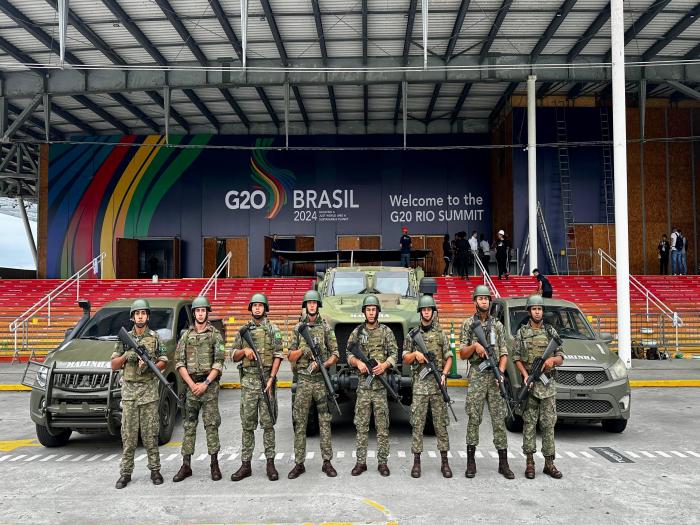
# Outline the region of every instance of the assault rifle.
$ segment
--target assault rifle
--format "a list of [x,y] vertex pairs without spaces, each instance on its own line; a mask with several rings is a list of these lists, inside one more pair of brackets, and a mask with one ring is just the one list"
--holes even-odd
[[277,420],[277,413],[274,401],[274,393],[276,385],[276,377],[273,383],[270,393],[266,392],[266,380],[260,355],[256,348],[253,340],[250,334],[248,325],[244,325],[239,330],[239,334],[245,341],[253,352],[255,357],[256,367],[257,368],[263,396],[268,412],[274,426]]
[[496,338],[495,331],[492,323],[490,331],[490,342],[487,341],[481,322],[474,321],[471,328],[479,343],[486,351],[486,359],[480,363],[478,368],[480,372],[491,369],[499,387],[500,394],[505,402],[510,420],[514,417],[513,410],[514,404],[510,391],[505,384],[505,378],[498,365],[498,360],[495,354]]
[[146,349],[143,345],[139,345],[124,327],[121,327],[118,336],[119,340],[127,347],[135,352],[139,357],[155,375],[169,394],[173,397],[180,408],[184,408],[184,404],[177,394],[173,389],[168,381],[150,358]]
[[321,357],[320,352],[312,338],[307,323],[302,322],[298,332],[304,339],[311,350],[313,358],[322,376],[326,391],[326,396],[329,407],[334,407],[338,415],[342,415],[342,413],[337,402],[337,395],[331,381],[330,377]]
[[455,422],[459,421],[458,420],[452,406],[453,403],[450,398],[445,385],[442,384],[441,379],[441,371],[439,372],[435,364],[435,355],[427,350],[427,348],[420,332],[420,327],[417,327],[408,333],[412,340],[418,346],[418,351],[426,357],[427,361],[423,366],[423,369],[418,376],[423,379],[429,374],[431,374],[435,380],[441,393],[445,403],[452,413]]
[[527,399],[531,386],[539,379],[546,387],[549,383],[549,379],[543,374],[544,370],[544,362],[555,353],[558,347],[562,345],[562,340],[558,335],[554,335],[552,331],[547,329],[548,334],[552,337],[542,356],[536,358],[533,362],[530,374],[518,393],[517,400],[518,403],[522,403]]

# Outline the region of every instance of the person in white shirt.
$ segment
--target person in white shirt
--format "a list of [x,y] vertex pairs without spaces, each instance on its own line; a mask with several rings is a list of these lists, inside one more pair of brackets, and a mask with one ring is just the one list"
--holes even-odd
[[479,248],[481,260],[485,269],[487,273],[489,273],[490,253],[490,244],[485,239],[485,235],[481,233],[480,237]]
[[475,276],[476,274],[476,266],[475,259],[479,256],[478,252],[479,248],[479,243],[477,237],[477,233],[475,229],[468,241],[470,249],[470,262],[469,260],[470,265],[473,269]]
[[677,275],[680,273],[681,259],[681,251],[677,250],[676,243],[678,236],[678,229],[674,227],[670,238],[670,242],[671,250],[670,254],[671,262],[671,271],[672,275]]

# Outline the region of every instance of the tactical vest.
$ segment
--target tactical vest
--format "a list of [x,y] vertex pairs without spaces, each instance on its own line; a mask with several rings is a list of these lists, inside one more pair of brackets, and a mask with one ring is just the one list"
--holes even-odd
[[521,357],[523,362],[529,370],[534,360],[543,355],[549,343],[550,337],[545,327],[538,329],[533,328],[529,325],[527,325],[528,331],[527,335],[521,333],[523,340],[523,344]]
[[[318,319],[315,324],[308,324],[308,329],[312,339],[320,353],[321,359],[324,361],[330,357],[331,353],[326,344],[327,337],[325,332],[327,325],[322,319]],[[296,369],[300,374],[308,376],[306,370],[313,361],[313,357],[305,339],[299,333],[299,345],[298,349],[303,350],[301,357],[296,361]],[[317,368],[311,375],[320,377],[320,372]],[[307,355],[306,349],[309,349]]]
[[[142,372],[139,372],[139,368],[138,361],[133,362],[126,361],[124,365],[123,374],[124,381],[139,382],[148,382],[153,380],[155,376],[149,368],[142,369]],[[159,343],[154,332],[147,328],[145,332],[140,336],[136,335],[135,331],[131,329],[130,334],[138,344],[144,346],[147,350],[150,358],[155,363],[158,357],[158,351]]]
[[[268,368],[272,367],[275,344],[275,332],[269,321],[265,320],[258,326],[252,321],[248,323],[249,333],[260,356],[264,368]],[[257,369],[257,365],[254,361],[244,357],[242,360],[242,368],[253,368]],[[242,349],[249,348],[247,342],[242,338]]]
[[[442,370],[445,363],[445,360],[443,354],[444,334],[439,326],[433,323],[428,331],[420,330],[426,347],[428,351],[434,354],[434,361],[438,370]],[[416,361],[413,365],[414,372],[418,372],[424,366]],[[417,351],[417,346],[413,342],[413,350]]]
[[185,347],[185,353],[187,370],[190,375],[208,374],[211,370],[214,363],[216,339],[215,330],[210,324],[204,331],[199,333],[193,328],[188,329],[183,336]]

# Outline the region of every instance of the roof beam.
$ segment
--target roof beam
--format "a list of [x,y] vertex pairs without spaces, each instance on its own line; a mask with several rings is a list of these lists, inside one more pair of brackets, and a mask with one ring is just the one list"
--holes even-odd
[[485,42],[482,47],[479,56],[479,63],[483,63],[487,56],[498,32],[508,12],[513,0],[504,0],[499,10]]
[[670,80],[665,82],[676,90],[693,99],[700,100],[700,92],[686,85],[676,81]]
[[[267,95],[262,87],[256,87],[256,90],[272,120],[276,127],[280,128],[280,121],[275,112]],[[300,97],[296,100],[299,101]],[[296,91],[295,94],[296,97]]]
[[103,4],[116,16],[118,22],[127,29],[127,30],[148,53],[154,59],[156,63],[162,66],[167,65],[167,60],[150,41],[141,30],[131,19],[127,14],[115,0],[102,0]]
[[[175,108],[170,107],[170,115],[188,134],[190,128],[189,124]],[[165,102],[163,97],[156,91],[146,91],[147,96],[155,103],[160,106],[161,109],[165,109]]]
[[292,89],[300,111],[306,127],[309,128],[310,121],[303,102],[299,88],[297,85],[291,85]]
[[451,59],[462,29],[463,23],[467,13],[470,2],[470,0],[462,0],[458,11],[456,17],[451,34],[450,39],[448,42],[444,58],[446,63],[449,63],[450,59]]
[[[410,48],[412,40],[412,36],[417,8],[417,0],[410,0],[409,8],[407,16],[407,21],[404,40],[402,59],[402,63],[404,67],[408,65]],[[402,85],[400,82],[399,84],[396,101],[393,121],[395,126],[398,123],[399,113],[401,107],[402,95]]]
[[220,88],[219,91],[235,113],[244,125],[248,128],[250,127],[250,122],[240,106],[236,101],[227,88]]
[[149,117],[146,113],[120,93],[110,93],[109,96],[121,105],[132,114],[143,122],[157,134],[160,134],[160,128],[154,120]]
[[[40,119],[33,116],[31,116],[26,120],[30,123],[36,127],[43,130],[45,125],[44,121]],[[52,136],[61,140],[65,140],[65,134],[59,130],[55,127],[51,127],[50,132]],[[12,104],[8,103],[8,110],[12,113],[18,115],[21,113],[22,109],[19,107]]]
[[493,121],[503,109],[517,87],[519,83],[517,82],[513,82],[508,85],[505,91],[499,99],[499,100],[489,116],[489,122]]
[[454,124],[457,119],[465,101],[472,87],[472,83],[468,81],[464,86],[456,104],[451,114],[450,119],[450,124]]
[[362,0],[362,50],[363,64],[366,65],[368,58],[368,6],[367,4],[368,0]]
[[77,101],[121,132],[126,135],[130,134],[130,129],[118,119],[106,111],[97,104],[84,95],[77,95],[72,97]]
[[590,41],[600,30],[610,18],[610,4],[609,2],[589,26],[581,37],[568,53],[567,58],[567,62],[571,62],[580,55],[580,54]]
[[223,29],[226,36],[240,60],[242,60],[242,45],[234,30],[219,1],[220,0],[208,0],[216,17]]
[[548,26],[531,52],[530,57],[530,63],[534,62],[548,44],[556,32],[576,3],[576,0],[565,0]]
[[436,83],[430,100],[428,106],[425,117],[425,122],[430,122],[441,88],[442,83]]
[[20,113],[17,117],[4,132],[0,140],[0,142],[8,142],[24,123],[28,120],[32,113],[39,105],[42,102],[43,94],[39,93],[33,99]]
[[220,124],[218,120],[213,114],[206,106],[203,102],[192,89],[184,89],[183,92],[190,101],[205,117],[217,131],[220,129]]
[[649,61],[660,53],[672,40],[678,36],[695,22],[700,15],[700,3],[699,3],[691,10],[678,22],[661,38],[656,41],[642,56],[642,61]]
[[[652,4],[645,13],[640,16],[624,34],[624,42],[625,46],[635,38],[670,2],[672,0],[660,0],[657,2]],[[604,57],[604,62],[611,62],[612,50],[608,50]]]
[[264,13],[274,40],[283,65],[286,67],[289,61],[275,18],[270,5],[269,0],[260,0]]
[[[322,22],[322,17],[319,2],[318,0],[311,0],[314,16],[318,40],[324,65],[324,67],[327,67],[328,57]],[[327,87],[330,104],[334,122],[337,128],[339,123],[336,100],[333,86],[329,84]]]

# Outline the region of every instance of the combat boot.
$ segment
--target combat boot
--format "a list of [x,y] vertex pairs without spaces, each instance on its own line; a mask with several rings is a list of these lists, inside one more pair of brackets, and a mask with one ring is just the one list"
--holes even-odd
[[351,471],[351,475],[354,476],[358,476],[360,475],[367,470],[367,466],[366,463],[358,461]]
[[445,451],[441,451],[441,471],[444,478],[451,478],[453,475],[450,466],[449,467],[447,452]]
[[267,461],[266,473],[269,480],[272,481],[276,481],[280,478],[278,472],[275,467],[274,462],[274,458],[268,458]]
[[151,472],[151,480],[154,485],[159,485],[163,484],[164,481],[160,471],[156,470],[152,471]]
[[178,482],[182,481],[188,477],[192,476],[191,463],[191,455],[187,454],[188,455],[183,455],[183,463],[176,475],[173,478],[173,482]]
[[499,449],[498,452],[499,460],[498,473],[503,475],[507,479],[514,479],[515,476],[509,466],[507,456],[507,449]]
[[121,489],[126,487],[131,480],[131,475],[129,474],[122,474],[116,483],[115,488],[117,489]]
[[476,447],[473,445],[467,445],[467,468],[465,474],[466,478],[474,478],[477,472],[475,460],[475,455]]
[[305,468],[303,463],[299,463],[294,466],[294,467],[288,474],[288,479],[294,479],[298,478],[301,474],[305,473]]
[[379,463],[378,466],[378,470],[381,476],[386,477],[390,476],[390,471],[388,467],[387,463]]
[[535,479],[535,465],[533,455],[532,453],[526,453],[526,464],[525,477],[528,479]]
[[413,466],[411,470],[411,476],[414,478],[420,478],[421,474],[421,466],[420,453],[415,453],[414,456],[414,462]]
[[554,454],[550,456],[545,456],[545,465],[543,469],[543,473],[548,475],[555,479],[562,479],[562,473],[558,470],[554,464],[554,458],[555,460]]
[[210,462],[211,478],[212,480],[217,481],[222,479],[222,474],[218,462],[218,453],[214,453],[216,454],[211,454],[211,464]]
[[321,470],[329,477],[334,477],[338,476],[336,471],[332,465],[330,460],[323,460],[323,465]]
[[237,482],[252,475],[251,463],[250,459],[249,461],[243,460],[240,467],[236,472],[231,475],[231,481]]

